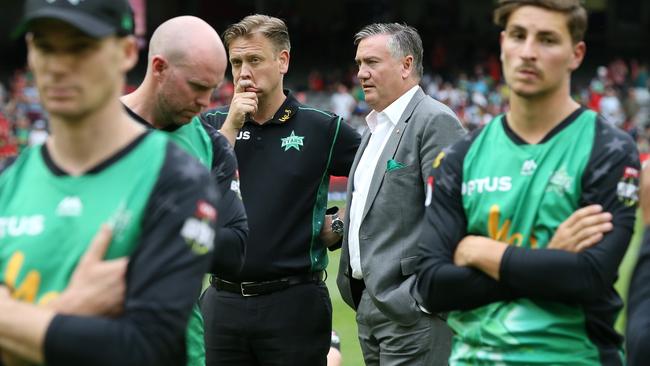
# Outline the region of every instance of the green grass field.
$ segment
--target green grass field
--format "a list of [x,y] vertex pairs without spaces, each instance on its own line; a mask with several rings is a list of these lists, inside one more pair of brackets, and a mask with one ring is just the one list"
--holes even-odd
[[[333,308],[333,329],[337,331],[341,339],[341,349],[343,357],[343,365],[348,366],[363,366],[364,364],[357,336],[357,329],[354,311],[345,304],[342,299],[336,286],[336,277],[338,270],[340,251],[330,252],[329,258],[330,262],[327,270],[328,274],[327,284],[330,292]],[[626,298],[629,281],[635,264],[637,259],[642,231],[642,227],[641,220],[638,218],[634,237],[619,270],[619,279],[616,284],[616,288],[624,299]],[[625,311],[621,311],[616,327],[619,332],[624,332],[625,316]],[[345,206],[340,202],[332,202],[331,205]]]

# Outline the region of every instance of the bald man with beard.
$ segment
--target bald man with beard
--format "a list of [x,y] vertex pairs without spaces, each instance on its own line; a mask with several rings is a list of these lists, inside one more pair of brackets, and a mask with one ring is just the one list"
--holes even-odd
[[[211,96],[214,90],[223,80],[227,64],[226,51],[217,32],[207,23],[199,18],[191,16],[180,16],[166,21],[155,30],[150,41],[147,70],[143,82],[135,91],[120,98],[132,118],[146,126],[168,132],[174,141],[210,169],[219,187],[222,199],[218,207],[219,217],[211,269],[210,273],[221,276],[238,273],[242,265],[248,231],[247,219],[243,205],[237,188],[237,162],[232,148],[227,139],[217,130],[193,117],[209,106]],[[205,365],[205,355],[202,318],[196,305],[188,328],[188,365]]]

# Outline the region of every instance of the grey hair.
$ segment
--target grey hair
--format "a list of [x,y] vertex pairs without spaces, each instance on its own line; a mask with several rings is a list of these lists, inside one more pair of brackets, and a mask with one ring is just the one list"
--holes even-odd
[[391,55],[395,58],[405,57],[409,55],[413,55],[414,69],[418,80],[422,78],[423,74],[423,47],[421,38],[415,28],[405,24],[393,23],[375,23],[366,26],[354,35],[354,44],[357,45],[364,39],[372,36],[385,34],[391,36],[387,44],[388,49]]

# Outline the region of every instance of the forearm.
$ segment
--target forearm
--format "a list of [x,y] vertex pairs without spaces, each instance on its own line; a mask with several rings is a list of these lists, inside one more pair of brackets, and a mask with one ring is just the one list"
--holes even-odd
[[559,250],[539,249],[533,250],[525,248],[509,247],[504,254],[500,271],[500,279],[503,283],[528,297],[538,297],[551,300],[581,302],[588,301],[600,295],[607,288],[612,286],[617,274],[618,267],[626,250],[632,233],[631,229],[618,226],[599,243],[591,248],[579,253],[572,253]]
[[44,341],[47,330],[55,314],[52,310],[41,308],[31,304],[19,302],[8,297],[0,300],[0,348],[35,363],[44,363]]
[[210,273],[220,277],[223,276],[227,277],[237,275],[240,271],[243,264],[245,249],[245,243],[247,235],[242,230],[226,227],[218,230],[211,264]]
[[439,312],[457,310],[467,310],[486,305],[493,302],[509,300],[518,297],[510,289],[476,269],[468,267],[460,267],[447,262],[447,264],[427,265],[422,266],[423,270],[418,272],[416,288],[426,309],[433,312]]
[[456,250],[454,258],[455,265],[472,267],[482,272],[493,279],[498,281],[502,258],[508,246],[507,244],[485,237],[469,235],[464,238],[459,244]]

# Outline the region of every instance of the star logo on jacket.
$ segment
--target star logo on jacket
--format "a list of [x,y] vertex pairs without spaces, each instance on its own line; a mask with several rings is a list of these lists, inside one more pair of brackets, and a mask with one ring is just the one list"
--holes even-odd
[[83,206],[82,202],[80,198],[76,196],[67,196],[61,200],[57,207],[56,211],[56,215],[62,217],[77,217],[81,215],[83,211]]
[[284,151],[288,151],[291,148],[293,148],[300,152],[300,146],[304,146],[304,136],[298,136],[294,134],[296,133],[292,130],[291,134],[285,138],[281,138],[281,148],[284,148]]

